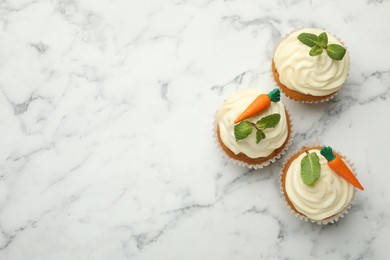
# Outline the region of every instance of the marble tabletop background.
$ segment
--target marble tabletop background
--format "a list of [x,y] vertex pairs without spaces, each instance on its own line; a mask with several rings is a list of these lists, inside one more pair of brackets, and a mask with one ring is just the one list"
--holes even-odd
[[[280,0],[276,1],[170,0],[101,0],[97,1],[49,0],[0,0],[0,259],[316,259],[385,259],[389,257],[390,213],[390,174],[387,166],[390,126],[390,0],[328,1]],[[350,213],[336,224],[321,226],[302,221],[294,217],[284,205],[278,187],[278,176],[286,156],[265,169],[253,171],[234,165],[223,157],[213,140],[213,123],[215,111],[225,98],[238,88],[252,87],[270,89],[275,87],[270,71],[273,50],[282,37],[298,27],[317,27],[326,29],[342,39],[351,54],[351,68],[347,82],[336,98],[327,104],[309,105],[298,104],[282,97],[293,118],[295,135],[289,153],[307,144],[328,144],[347,155],[355,165],[360,180],[367,190],[356,193],[356,202]]]

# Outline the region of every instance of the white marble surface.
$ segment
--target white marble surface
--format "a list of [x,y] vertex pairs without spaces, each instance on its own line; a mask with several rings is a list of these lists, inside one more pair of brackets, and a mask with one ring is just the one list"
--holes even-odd
[[[69,0],[0,0],[0,259],[331,259],[386,259],[390,252],[388,241],[390,233],[390,173],[386,164],[390,139],[390,54],[390,0],[349,1],[311,1],[289,0],[270,1],[174,0],[170,1],[150,0],[73,1]],[[293,216],[284,205],[278,189],[278,177],[284,157],[275,164],[262,170],[252,171],[234,165],[223,158],[213,141],[212,124],[215,110],[231,92],[238,88],[251,87],[274,88],[270,67],[273,49],[282,36],[296,28],[309,26],[325,28],[341,38],[348,47],[352,62],[348,82],[337,97],[329,103],[316,105],[302,105],[283,99],[294,120],[295,136],[291,152],[303,145],[321,143],[334,146],[354,162],[365,191],[357,193],[356,204],[348,215],[335,225],[320,226],[301,221]]]

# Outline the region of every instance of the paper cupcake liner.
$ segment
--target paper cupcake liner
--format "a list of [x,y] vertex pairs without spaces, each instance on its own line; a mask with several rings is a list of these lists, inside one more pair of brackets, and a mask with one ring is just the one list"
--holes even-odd
[[[282,180],[283,176],[283,172],[287,164],[292,157],[296,155],[300,154],[305,150],[310,149],[316,147],[323,147],[323,145],[310,145],[308,146],[302,146],[299,150],[294,152],[290,154],[283,164],[281,173],[279,179],[279,188],[283,198],[285,205],[295,217],[297,217],[302,220],[307,221],[321,225],[324,225],[336,223],[340,219],[344,217],[349,211],[355,202],[355,198],[356,188],[353,188],[354,191],[351,199],[349,203],[345,208],[335,215],[325,219],[321,220],[314,220],[310,218],[299,213],[294,209],[291,206],[287,201],[287,194],[285,194],[283,185]],[[351,169],[354,175],[356,176],[356,169],[353,163],[350,162],[350,160],[336,150],[332,150],[339,155],[343,160]]]
[[[341,85],[339,89],[326,98],[319,100],[315,101],[303,100],[297,100],[285,93],[276,81],[273,72],[272,64],[273,62],[275,52],[280,43],[284,40],[291,34],[296,31],[303,29],[305,28],[303,27],[301,28],[297,28],[286,34],[279,41],[275,46],[272,57],[272,60],[270,69],[273,80],[275,84],[287,98],[293,101],[304,104],[314,104],[327,102],[334,98],[338,95],[338,93],[343,87],[347,81],[349,77],[350,67],[350,65],[348,66],[348,70],[345,82]],[[340,41],[347,50],[348,53],[348,49],[344,42],[335,34],[331,34]],[[325,32],[327,32],[328,31],[322,28],[317,29],[321,29]],[[351,55],[350,57],[350,63],[351,65]],[[306,94],[300,93],[304,95]],[[288,88],[287,85],[286,88]]]
[[[289,99],[296,102],[303,104],[315,104],[327,102],[329,101],[338,95],[338,93],[341,88],[335,92],[330,96],[329,96],[326,98],[319,100],[314,101],[304,100],[299,100],[295,99],[284,92],[282,88],[277,84],[276,84],[284,95]],[[271,70],[272,72],[272,67]]]
[[238,160],[229,156],[223,149],[220,144],[218,139],[218,135],[217,131],[218,127],[218,123],[217,123],[214,118],[213,127],[213,132],[214,142],[220,152],[222,153],[223,157],[227,159],[237,165],[251,169],[258,170],[256,169],[261,169],[273,163],[284,155],[290,146],[291,145],[294,133],[293,128],[293,123],[291,117],[291,115],[287,109],[285,107],[285,111],[287,112],[289,120],[290,132],[287,142],[283,149],[283,150],[273,157],[259,164],[250,164],[243,161]]

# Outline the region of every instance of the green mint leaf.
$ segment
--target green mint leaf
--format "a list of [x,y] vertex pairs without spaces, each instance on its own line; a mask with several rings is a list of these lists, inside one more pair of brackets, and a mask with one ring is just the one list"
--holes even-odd
[[309,53],[310,56],[315,56],[320,55],[323,51],[322,47],[321,47],[317,45],[313,47],[312,47]]
[[330,58],[332,58],[334,60],[342,60],[346,52],[346,50],[343,46],[336,44],[332,44],[328,45],[328,46],[326,50]]
[[317,35],[309,33],[300,33],[297,38],[298,38],[299,42],[300,41],[304,44],[310,47],[313,47],[319,44],[319,37]]
[[258,144],[261,140],[266,138],[265,134],[262,130],[258,129],[260,130],[257,130],[256,135],[256,144]]
[[319,44],[321,47],[326,48],[328,44],[328,38],[326,32],[321,33],[318,37],[319,43]]
[[262,131],[268,128],[274,128],[279,122],[281,117],[280,114],[276,113],[277,114],[272,114],[264,117],[257,121],[256,125],[247,120],[243,121],[238,124],[234,126],[234,133],[236,140],[237,141],[242,140],[248,137],[253,131],[253,127],[256,128],[256,144],[257,144],[262,140],[266,138],[266,134]]
[[237,141],[242,140],[249,136],[252,132],[253,131],[252,126],[252,125],[249,121],[245,120],[234,126],[234,133],[236,140]]
[[256,122],[256,125],[258,129],[264,130],[268,128],[274,128],[279,122],[281,118],[281,115],[278,113],[274,114],[272,114],[264,117],[260,119],[260,120]]
[[302,180],[306,185],[310,185],[314,183],[320,176],[321,166],[320,164],[318,155],[314,152],[313,152],[309,154],[306,150],[306,156],[302,159],[301,163],[301,167],[300,171]]

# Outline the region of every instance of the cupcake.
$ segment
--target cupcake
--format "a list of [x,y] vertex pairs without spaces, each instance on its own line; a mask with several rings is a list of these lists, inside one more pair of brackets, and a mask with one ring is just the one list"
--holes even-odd
[[275,50],[272,65],[272,71],[276,82],[287,97],[299,102],[306,103],[314,103],[326,101],[334,97],[336,93],[342,86],[346,80],[349,72],[350,58],[348,53],[342,43],[331,34],[320,29],[312,28],[305,28],[293,32],[281,41]]
[[354,194],[354,186],[362,190],[364,190],[352,171],[352,166],[344,157],[337,153],[332,151],[331,147],[304,147],[287,161],[281,174],[280,183],[281,191],[287,204],[294,213],[302,219],[307,220],[321,224],[333,223],[346,214],[351,207]]
[[256,169],[261,168],[274,161],[282,155],[287,148],[291,137],[291,124],[289,115],[283,104],[280,100],[280,93],[279,89],[275,89],[269,93],[259,89],[240,89],[227,98],[216,114],[216,136],[219,144],[225,154],[236,163],[242,166]]

